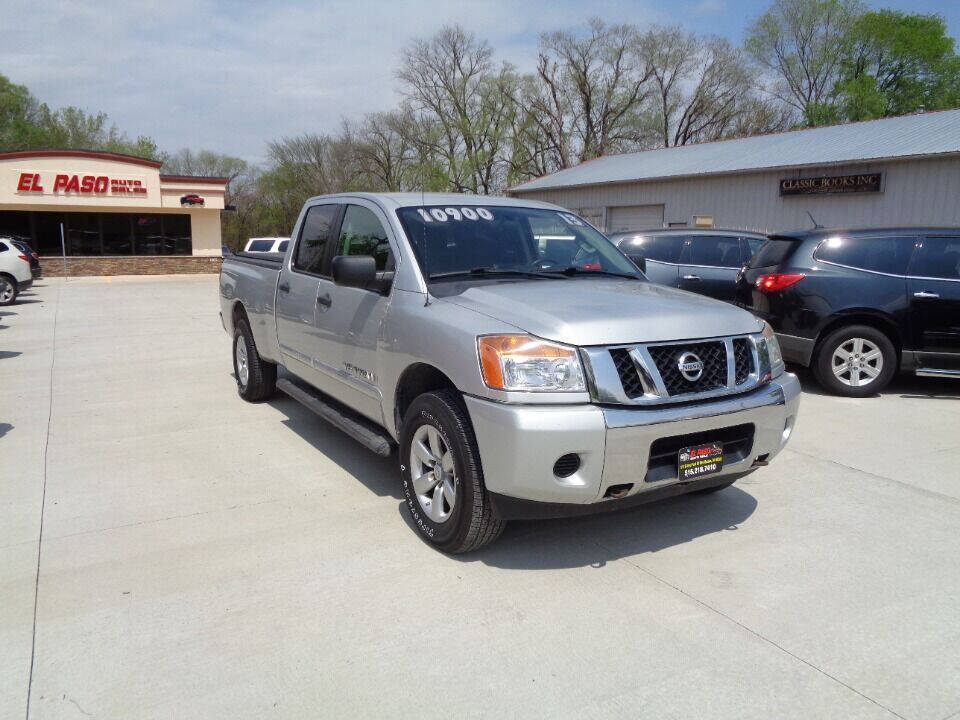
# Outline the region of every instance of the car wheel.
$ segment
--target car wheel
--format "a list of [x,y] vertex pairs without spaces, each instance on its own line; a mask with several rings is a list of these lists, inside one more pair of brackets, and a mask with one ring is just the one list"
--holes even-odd
[[474,432],[460,395],[454,391],[444,390],[423,394],[415,399],[406,413],[401,430],[399,457],[405,504],[415,526],[423,538],[437,549],[454,554],[476,550],[494,541],[502,532],[506,522],[498,517],[487,494]]
[[259,356],[247,319],[241,319],[236,323],[233,346],[233,358],[235,375],[240,396],[251,403],[267,399],[275,393],[277,366],[264,360]]
[[813,366],[814,372],[822,387],[835,394],[850,397],[865,397],[877,393],[889,384],[897,369],[897,352],[891,340],[881,331],[869,326],[853,325],[834,330],[819,343]]
[[0,306],[4,306],[12,304],[15,300],[18,294],[18,286],[15,279],[7,275],[0,275]]

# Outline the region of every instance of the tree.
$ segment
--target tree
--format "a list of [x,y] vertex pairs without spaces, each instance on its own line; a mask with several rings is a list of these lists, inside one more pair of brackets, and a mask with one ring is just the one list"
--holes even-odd
[[635,117],[649,95],[651,72],[638,55],[637,29],[630,25],[607,26],[601,19],[590,20],[588,35],[582,36],[568,32],[553,32],[541,36],[538,72],[541,89],[537,96],[536,109],[545,115],[540,130],[550,142],[555,164],[561,168],[589,159],[631,148],[637,143]]
[[845,120],[859,120],[960,106],[960,61],[954,53],[954,40],[947,35],[945,21],[937,15],[911,14],[890,10],[864,13],[851,27],[847,44],[848,54],[843,63],[843,81],[840,87]]
[[772,6],[749,26],[745,46],[754,59],[773,76],[772,94],[790,107],[810,126],[834,121],[838,118],[837,92],[842,73],[843,59],[849,55],[850,31],[863,11],[861,0],[775,0]]
[[402,84],[401,91],[414,118],[412,139],[420,154],[443,163],[449,186],[458,192],[489,193],[499,190],[503,182],[502,156],[507,147],[513,96],[517,81],[513,68],[508,65],[494,66],[492,48],[458,25],[444,27],[429,39],[416,40],[404,50],[397,77]]

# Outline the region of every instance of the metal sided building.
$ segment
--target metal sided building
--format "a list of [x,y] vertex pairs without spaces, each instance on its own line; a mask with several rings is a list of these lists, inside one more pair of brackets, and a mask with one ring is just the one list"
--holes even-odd
[[516,186],[507,191],[512,196],[546,201],[574,210],[607,232],[672,227],[719,227],[769,232],[812,227],[811,216],[823,227],[938,226],[960,227],[960,110],[950,110],[602,157]]

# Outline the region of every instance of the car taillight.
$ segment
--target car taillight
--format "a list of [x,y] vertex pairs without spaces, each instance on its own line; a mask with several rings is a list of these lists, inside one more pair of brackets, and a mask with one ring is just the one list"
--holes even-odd
[[762,292],[773,292],[782,290],[795,284],[804,278],[806,274],[798,273],[773,273],[759,276],[754,283],[755,287]]
[[30,258],[26,255],[22,255],[22,254],[17,257],[22,260],[28,262],[30,261]]

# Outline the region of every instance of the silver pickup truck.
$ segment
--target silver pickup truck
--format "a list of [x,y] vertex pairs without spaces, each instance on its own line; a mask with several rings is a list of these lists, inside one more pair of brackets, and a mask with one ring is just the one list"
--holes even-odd
[[233,339],[234,371],[241,398],[258,402],[281,390],[377,453],[397,453],[406,508],[425,540],[451,554],[477,549],[497,539],[508,519],[580,514],[618,508],[689,492],[719,490],[772,459],[786,444],[797,416],[800,388],[795,376],[786,372],[772,329],[747,312],[715,300],[650,283],[609,240],[576,214],[540,202],[449,194],[354,194],[313,197],[303,207],[285,254],[225,257],[220,278],[222,323]]

